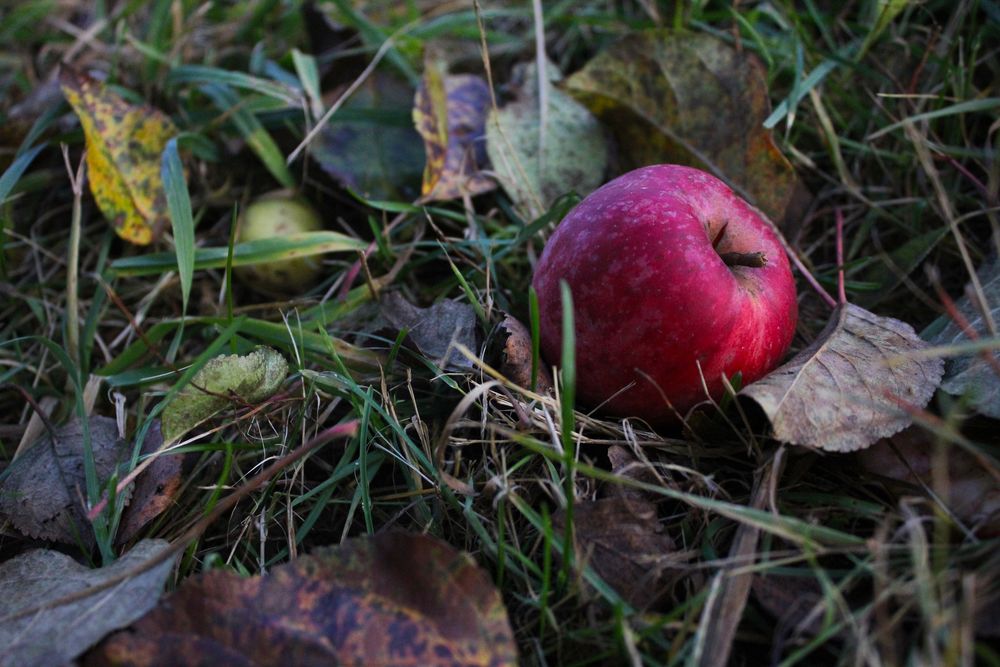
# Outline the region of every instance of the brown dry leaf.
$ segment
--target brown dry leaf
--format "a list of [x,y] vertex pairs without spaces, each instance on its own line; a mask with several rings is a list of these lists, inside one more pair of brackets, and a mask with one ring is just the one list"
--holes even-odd
[[[54,435],[47,433],[19,456],[9,467],[9,473],[0,485],[0,514],[8,517],[19,531],[31,537],[59,542],[93,544],[93,534],[82,503],[86,495],[86,480],[84,468],[84,437],[81,422],[74,420],[59,428]],[[90,441],[99,485],[106,482],[131,453],[131,445],[127,440],[119,438],[117,423],[114,419],[93,415],[88,421]]]
[[154,107],[132,105],[91,77],[63,65],[60,74],[60,82],[64,94],[79,118],[86,138],[86,156],[90,186],[96,203],[120,237],[134,244],[146,245],[156,240],[169,220],[165,193],[161,177],[161,155],[168,141],[179,133],[170,118]]
[[[182,483],[182,470],[184,455],[164,454],[156,457],[153,462],[136,480],[130,501],[123,513],[117,536],[118,543],[125,543],[132,539],[142,527],[157,517],[170,506]],[[162,444],[162,436],[158,420],[149,430],[143,442],[142,455],[148,455],[158,450]]]
[[[978,459],[962,447],[955,445],[946,445],[948,449],[943,463],[947,466],[948,483],[946,496],[943,500],[949,510],[972,530],[983,536],[1000,536],[1000,473],[995,461]],[[934,489],[933,469],[936,464],[933,436],[919,427],[911,427],[906,430],[880,442],[858,455],[860,465],[871,474],[917,485],[924,489]]]
[[428,58],[422,80],[414,101],[413,120],[417,130],[423,139],[426,155],[421,202],[449,200],[488,192],[496,187],[495,180],[481,172],[488,162],[485,141],[485,122],[490,106],[491,97],[487,83],[482,77],[470,74],[448,75],[441,60]]
[[835,310],[828,325],[812,344],[778,369],[742,390],[739,395],[751,398],[762,408],[772,424],[774,438],[784,442],[837,452],[861,449],[908,426],[912,421],[910,411],[924,408],[934,393],[944,372],[941,359],[922,359],[913,354],[928,347],[907,324],[891,318],[877,316],[853,304],[843,304]]
[[823,589],[815,578],[790,576],[766,575],[758,575],[753,578],[752,591],[757,602],[778,621],[777,633],[790,631],[794,634],[813,637],[821,631],[823,623],[823,612],[816,613],[817,604],[823,600]]
[[[105,590],[96,591],[92,595],[60,604],[59,600],[114,580],[140,567],[169,546],[164,540],[144,540],[111,565],[97,569],[87,568],[63,553],[42,549],[32,550],[0,564],[0,598],[4,618],[0,618],[0,664],[11,667],[63,665],[68,664],[110,632],[129,625],[153,608],[173,567],[173,559],[169,559]],[[35,609],[48,603],[55,605],[19,616],[18,612]]]
[[761,126],[770,111],[765,68],[750,51],[736,51],[730,44],[706,34],[654,30],[627,35],[593,58],[582,70],[569,77],[565,88],[594,112],[615,135],[624,164],[622,170],[663,162],[687,164],[713,173],[779,223],[799,220],[808,197],[791,164],[774,144],[772,133]]
[[[531,388],[532,384],[532,341],[530,332],[525,325],[507,313],[500,325],[502,334],[507,336],[503,347],[500,370],[503,375],[520,387]],[[553,386],[551,374],[544,362],[539,360],[537,371],[535,392],[543,394],[551,390]]]
[[216,664],[274,666],[295,664],[420,665],[515,665],[518,658],[502,600],[486,574],[470,558],[437,539],[422,535],[393,532],[349,541],[338,547],[322,549],[274,569],[269,575],[242,578],[231,572],[217,570],[186,580],[178,590],[128,630],[113,635],[85,657],[84,665],[173,665]]
[[[654,605],[665,597],[678,577],[680,561],[686,556],[678,554],[670,537],[663,533],[657,517],[656,506],[649,500],[616,496],[576,504],[574,508],[574,536],[576,540],[576,552],[602,579],[616,590],[629,604],[638,609],[645,609]],[[554,529],[561,534],[565,521],[565,513],[560,511],[552,515]]]
[[452,343],[459,343],[471,350],[477,349],[477,325],[475,311],[466,303],[450,299],[442,299],[428,308],[421,308],[409,303],[400,293],[391,292],[383,298],[380,305],[380,314],[396,330],[408,329],[406,340],[431,361],[440,362],[441,367],[460,370],[472,369],[472,362],[454,347]]

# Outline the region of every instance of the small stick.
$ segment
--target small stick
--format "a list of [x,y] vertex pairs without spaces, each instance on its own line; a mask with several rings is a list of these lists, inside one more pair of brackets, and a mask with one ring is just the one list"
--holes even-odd
[[763,252],[752,252],[748,253],[732,252],[727,252],[719,255],[725,264],[729,266],[744,266],[758,268],[766,267],[767,259]]
[[847,303],[845,283],[844,258],[844,237],[843,233],[844,221],[842,210],[839,207],[835,209],[836,229],[836,251],[838,271],[838,294],[839,304],[843,305]]

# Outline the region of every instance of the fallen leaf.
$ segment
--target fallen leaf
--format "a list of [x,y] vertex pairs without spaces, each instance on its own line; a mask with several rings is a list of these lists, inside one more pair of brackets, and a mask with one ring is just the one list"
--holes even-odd
[[[500,324],[501,334],[506,336],[502,352],[500,369],[501,373],[518,386],[531,389],[532,385],[532,340],[530,332],[525,325],[508,313]],[[543,360],[539,359],[536,371],[536,393],[543,394],[551,390],[553,386],[551,374],[547,366]]]
[[259,347],[245,355],[222,355],[209,360],[202,369],[197,372],[189,384],[180,391],[162,412],[162,432],[164,440],[171,443],[176,442],[182,435],[233,403],[234,399],[250,403],[260,402],[272,395],[284,381],[288,372],[287,362],[281,354],[269,347]]
[[186,580],[177,591],[129,629],[112,636],[87,655],[83,665],[163,665],[221,664],[265,666],[298,664],[411,665],[514,665],[518,661],[513,637],[500,596],[485,573],[468,557],[435,538],[391,531],[367,538],[349,540],[339,547],[325,548],[274,569],[269,575],[243,578],[229,571],[215,570]]
[[477,349],[477,326],[475,313],[471,306],[458,300],[442,299],[428,308],[420,308],[410,303],[399,293],[393,292],[383,297],[380,307],[381,316],[397,331],[407,329],[407,340],[422,354],[430,360],[440,364],[443,369],[465,370],[472,369],[473,363],[454,347],[454,343],[459,343],[471,350]]
[[[973,404],[980,413],[995,419],[1000,419],[1000,377],[995,366],[985,361],[979,354],[971,353],[949,359],[941,388],[946,392],[953,395],[971,394]],[[994,323],[1000,323],[1000,259],[995,259],[980,268],[978,275],[986,304]],[[967,295],[955,303],[956,307],[979,338],[991,337],[982,309]],[[970,342],[964,328],[952,320],[932,341],[936,345],[955,345]],[[993,354],[994,358],[1000,359],[995,351],[989,349],[988,354]]]
[[533,62],[516,66],[512,84],[516,92],[514,101],[491,113],[487,123],[487,152],[500,183],[519,209],[529,218],[535,219],[551,206],[558,197],[570,192],[585,196],[602,184],[608,160],[608,149],[600,122],[582,105],[551,83],[561,75],[554,64],[548,63],[545,84],[547,99],[546,121],[543,132],[537,68]]
[[[663,482],[648,463],[641,462],[627,449],[619,445],[613,445],[608,448],[607,454],[611,465],[611,470],[616,476],[652,485],[663,485]],[[605,493],[630,499],[652,499],[649,492],[629,486],[620,484],[608,484]]]
[[[98,569],[87,568],[63,553],[40,549],[29,551],[0,564],[0,594],[4,615],[0,620],[0,664],[11,667],[46,666],[68,664],[107,635],[136,621],[155,606],[173,566],[173,558],[86,597],[58,605],[58,600],[113,581],[139,567],[169,546],[164,540],[144,540],[111,565]],[[47,603],[56,604],[18,617],[19,612],[33,610]]]
[[428,58],[421,84],[416,93],[413,110],[413,121],[424,142],[426,158],[420,202],[426,202],[456,199],[466,194],[472,196],[493,190],[496,186],[495,180],[481,172],[487,163],[485,135],[485,123],[491,100],[488,84],[481,76],[470,74],[447,75],[440,60]]
[[[574,507],[573,521],[577,557],[588,564],[603,580],[617,591],[629,604],[638,609],[646,609],[663,600],[680,574],[680,564],[688,557],[677,552],[671,538],[664,533],[658,520],[655,504],[645,499],[616,496],[590,501],[578,502]],[[563,533],[566,513],[561,510],[552,515],[553,526],[558,533]]]
[[738,51],[722,40],[706,34],[653,30],[626,35],[603,51],[567,80],[565,88],[600,118],[616,138],[624,171],[649,164],[678,162],[714,173],[776,222],[801,218],[805,193],[792,166],[775,145],[771,132],[762,127],[770,111],[765,68],[749,50]]
[[793,635],[814,637],[823,629],[823,607],[819,607],[817,614],[817,606],[823,599],[822,589],[816,578],[797,576],[761,575],[753,577],[752,591],[757,602],[778,621],[775,633],[792,631]]
[[[184,455],[174,454],[163,454],[156,457],[146,470],[142,472],[136,480],[128,505],[123,512],[117,535],[118,543],[128,542],[148,523],[157,517],[170,506],[182,484],[182,471]],[[160,422],[156,421],[143,440],[142,455],[148,455],[157,451],[162,444],[163,440],[160,430]]]
[[861,449],[908,426],[912,421],[911,411],[923,408],[933,395],[941,379],[943,364],[939,358],[923,359],[912,354],[928,347],[907,324],[891,318],[877,316],[853,304],[843,304],[835,310],[827,326],[814,342],[781,367],[741,390],[739,394],[755,401],[770,419],[775,439],[784,442],[837,452]]
[[376,72],[364,83],[332,118],[312,145],[310,153],[324,171],[341,184],[371,199],[398,199],[411,201],[418,195],[424,162],[424,151],[420,136],[412,126],[411,109],[414,93],[412,87],[392,75]]
[[935,490],[932,473],[935,465],[947,465],[947,495],[942,499],[949,511],[959,518],[971,530],[983,536],[1000,536],[1000,473],[995,461],[981,461],[958,445],[947,445],[947,456],[936,464],[935,453],[936,445],[931,434],[921,428],[911,427],[858,454],[858,462],[868,473],[918,486],[923,490]]
[[132,105],[91,77],[64,65],[59,76],[63,93],[79,118],[86,138],[86,158],[91,191],[98,206],[121,238],[138,245],[146,245],[156,240],[168,221],[166,199],[160,172],[161,155],[168,141],[179,133],[170,118],[154,107]]
[[[81,422],[74,420],[56,430],[55,437],[48,432],[16,458],[5,473],[6,477],[0,484],[0,514],[6,516],[21,533],[35,538],[73,544],[79,541],[85,545],[92,545],[94,537],[83,504],[86,494],[86,479],[84,467],[84,436]],[[119,438],[116,420],[101,416],[91,416],[87,423],[98,484],[106,482],[131,455],[131,445],[127,440]]]

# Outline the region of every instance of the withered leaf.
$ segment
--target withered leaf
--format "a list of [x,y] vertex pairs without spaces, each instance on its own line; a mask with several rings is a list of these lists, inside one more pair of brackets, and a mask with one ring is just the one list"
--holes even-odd
[[0,593],[4,618],[0,619],[0,664],[12,667],[63,665],[72,661],[108,634],[137,620],[155,606],[173,566],[173,559],[168,559],[136,575],[86,597],[16,617],[19,612],[33,609],[116,579],[138,568],[169,545],[164,540],[144,540],[112,565],[98,569],[91,569],[79,564],[63,553],[40,549],[27,552],[0,564]]
[[459,343],[471,350],[477,349],[477,332],[476,315],[471,306],[458,300],[442,299],[428,308],[420,308],[410,303],[399,293],[394,292],[386,295],[380,305],[381,316],[396,330],[407,329],[407,341],[413,344],[424,356],[448,369],[465,370],[472,368],[472,362],[454,348],[453,343]]
[[[680,572],[679,567],[686,556],[677,552],[672,539],[663,532],[657,517],[656,506],[648,500],[633,497],[615,496],[576,504],[574,508],[574,534],[578,558],[584,559],[603,580],[610,585],[633,607],[644,609],[651,607],[668,595]],[[559,532],[564,531],[565,511],[553,513],[553,526]]]
[[470,74],[448,75],[439,59],[429,59],[414,101],[413,118],[417,130],[423,139],[427,158],[423,178],[421,202],[456,199],[466,194],[471,196],[494,190],[496,182],[481,171],[487,164],[485,137],[485,124],[491,98],[486,81],[481,76]]
[[823,589],[815,578],[792,576],[783,576],[762,574],[754,577],[751,590],[759,604],[780,622],[776,631],[781,630],[811,637],[821,632],[823,621],[822,607],[817,614],[817,604],[823,600]]
[[[127,543],[140,529],[158,516],[169,507],[180,488],[182,483],[182,466],[184,455],[172,454],[163,454],[156,457],[152,463],[136,479],[129,504],[123,512],[117,536],[118,543]],[[159,449],[163,441],[160,429],[160,421],[156,421],[150,428],[143,441],[142,454],[147,455],[154,453]]]
[[764,410],[771,423],[775,439],[784,442],[837,452],[861,449],[908,426],[913,421],[909,411],[923,408],[931,398],[941,379],[944,365],[940,359],[924,359],[912,354],[928,347],[907,324],[891,318],[878,316],[852,304],[837,306],[827,326],[814,342],[781,367],[739,392],[752,399]]
[[245,355],[222,355],[209,360],[202,369],[197,372],[188,385],[184,387],[162,412],[162,432],[164,440],[172,443],[177,441],[183,434],[230,405],[237,399],[252,403],[264,400],[273,394],[287,378],[288,366],[283,355],[271,348],[262,346]]
[[[530,389],[532,385],[532,337],[526,326],[513,316],[508,314],[500,324],[501,335],[506,337],[501,355],[501,361],[500,370],[506,377],[519,386]],[[543,360],[539,360],[538,367],[536,371],[536,392],[544,394],[553,388],[551,374]]]
[[[983,536],[1000,536],[1000,472],[995,461],[979,460],[959,445],[947,445],[946,470],[948,481],[946,497],[942,498],[948,509],[972,530]],[[935,450],[937,446],[931,433],[914,426],[876,444],[858,455],[859,465],[872,474],[920,486],[924,489],[934,489],[933,468],[935,464]]]
[[[953,395],[972,394],[974,405],[979,412],[994,419],[1000,419],[1000,376],[995,365],[989,363],[979,354],[971,353],[950,359],[946,365],[946,372],[941,386],[943,390]],[[1000,323],[1000,259],[994,259],[980,268],[978,275],[987,307],[994,323]],[[991,336],[983,310],[979,307],[978,299],[974,302],[967,294],[955,304],[971,329],[981,338],[987,338]],[[952,345],[970,342],[965,329],[952,320],[932,341],[936,345]],[[992,354],[996,360],[1000,357],[994,350],[989,350],[984,354]]]
[[168,141],[179,133],[170,118],[154,107],[132,105],[91,77],[64,65],[60,73],[60,83],[65,96],[79,118],[86,138],[86,157],[90,187],[98,206],[120,237],[134,244],[146,245],[156,240],[168,221],[165,193],[160,173],[161,155]]
[[770,111],[765,68],[750,51],[738,51],[725,42],[707,34],[654,30],[626,35],[591,60],[584,68],[567,79],[566,89],[595,113],[610,129],[618,143],[624,170],[655,163],[678,163],[701,168],[718,176],[779,224],[788,217],[799,219],[804,191],[789,161],[778,150],[769,131],[761,126]]
[[117,664],[144,665],[232,664],[262,667],[295,664],[418,665],[515,665],[518,656],[500,595],[472,559],[439,540],[421,535],[392,532],[349,541],[338,547],[325,548],[274,569],[269,575],[244,578],[230,572],[217,570],[186,580],[178,590],[128,630],[114,635],[87,655],[84,665],[93,666]]
[[390,74],[375,72],[353,95],[333,117],[313,144],[310,153],[324,171],[341,184],[373,199],[401,199],[409,201],[418,196],[424,161],[424,150],[419,134],[414,130],[410,115],[414,92],[411,86]]
[[[487,126],[487,148],[490,160],[503,188],[522,212],[530,218],[538,217],[559,197],[572,191],[584,197],[602,183],[608,160],[608,150],[602,128],[594,115],[570,96],[552,84],[552,80],[561,76],[554,64],[548,63],[545,84],[548,105],[544,117],[541,111],[537,67],[533,62],[515,67],[512,84],[516,91],[516,99],[500,109],[491,111]],[[542,118],[547,121],[542,129]]]
[[[84,465],[84,435],[81,422],[73,420],[57,430],[54,435],[47,432],[13,461],[5,478],[0,485],[0,513],[8,518],[19,531],[31,537],[67,543],[93,544],[93,534],[82,503],[86,496],[86,481]],[[100,484],[106,482],[131,453],[131,444],[120,438],[116,420],[101,416],[91,416],[87,423],[97,477]]]

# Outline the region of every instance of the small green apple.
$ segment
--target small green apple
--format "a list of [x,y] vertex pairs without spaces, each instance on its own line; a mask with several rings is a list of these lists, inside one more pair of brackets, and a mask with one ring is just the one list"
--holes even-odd
[[[250,204],[244,211],[238,224],[237,242],[246,242],[320,230],[324,227],[319,214],[306,200],[282,190],[262,196]],[[307,256],[284,260],[243,266],[236,269],[239,279],[256,291],[269,296],[290,296],[306,291],[316,282],[320,272],[320,256]]]

